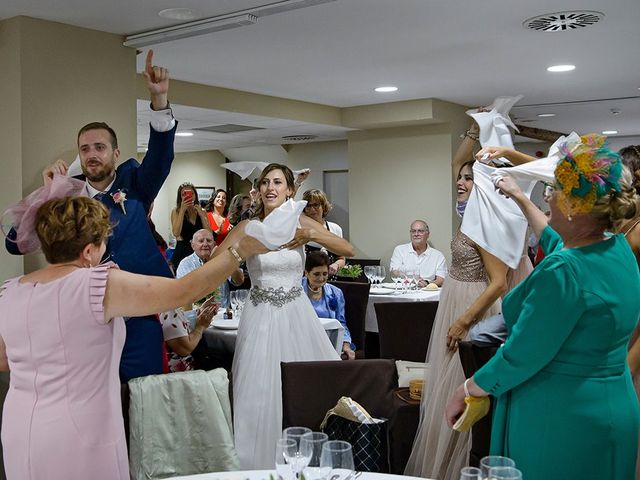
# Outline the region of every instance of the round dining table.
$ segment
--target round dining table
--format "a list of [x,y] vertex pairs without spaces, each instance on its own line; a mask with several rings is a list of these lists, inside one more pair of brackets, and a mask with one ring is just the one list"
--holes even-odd
[[[251,470],[248,471],[217,472],[185,476],[173,477],[168,478],[167,480],[268,480],[272,479],[277,480],[278,478],[275,470]],[[351,477],[354,480],[431,480],[421,477],[417,477],[369,472],[357,472],[355,476]]]

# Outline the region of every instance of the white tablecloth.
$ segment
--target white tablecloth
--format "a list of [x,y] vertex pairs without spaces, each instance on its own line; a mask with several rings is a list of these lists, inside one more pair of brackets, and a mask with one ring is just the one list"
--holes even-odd
[[374,303],[406,302],[439,301],[440,294],[440,290],[436,291],[428,291],[420,290],[412,292],[399,294],[386,294],[380,295],[370,294],[367,307],[365,323],[365,331],[370,332],[378,332],[377,318],[375,312]]
[[[194,475],[188,476],[172,477],[166,480],[269,480],[271,474],[275,480],[278,478],[275,470],[254,470],[252,471],[218,472]],[[367,472],[362,472],[358,475],[357,480],[430,480],[421,477],[417,477],[377,473]]]
[[[237,336],[237,330],[227,330],[210,327],[204,331],[205,340],[209,349],[210,348],[224,353],[233,354],[235,350],[235,344]],[[319,318],[328,336],[338,353],[342,353],[342,348],[344,333],[344,329],[338,320],[329,318]]]

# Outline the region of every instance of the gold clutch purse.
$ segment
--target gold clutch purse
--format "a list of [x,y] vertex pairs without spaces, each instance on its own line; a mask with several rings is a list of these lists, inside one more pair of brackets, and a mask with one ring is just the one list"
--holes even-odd
[[465,396],[464,401],[466,405],[465,409],[452,428],[457,431],[462,432],[468,431],[472,426],[489,412],[490,406],[490,400],[488,396],[480,397],[475,397],[470,395],[467,388],[467,384],[466,380],[464,384]]

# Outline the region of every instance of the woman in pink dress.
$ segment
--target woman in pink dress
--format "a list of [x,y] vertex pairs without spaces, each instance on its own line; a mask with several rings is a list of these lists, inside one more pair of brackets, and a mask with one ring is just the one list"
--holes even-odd
[[[225,252],[192,273],[178,280],[138,275],[118,270],[113,263],[100,264],[105,248],[105,240],[111,229],[108,209],[99,202],[91,199],[66,197],[47,201],[39,207],[31,223],[49,265],[32,273],[6,281],[0,290],[0,370],[11,371],[9,391],[3,408],[2,435],[4,463],[8,480],[43,479],[85,479],[100,480],[129,479],[127,452],[121,406],[118,368],[125,335],[123,316],[141,316],[174,308],[202,297],[235,270],[243,257],[266,251],[254,238],[244,236]],[[23,217],[20,229],[29,228]]]

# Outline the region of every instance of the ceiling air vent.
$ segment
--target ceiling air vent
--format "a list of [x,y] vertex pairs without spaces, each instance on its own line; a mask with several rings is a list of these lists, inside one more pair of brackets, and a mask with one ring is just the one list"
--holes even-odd
[[590,26],[595,24],[604,18],[604,13],[593,11],[568,11],[546,14],[530,18],[523,22],[524,27],[535,31],[546,32],[558,32],[574,30]]
[[317,135],[290,135],[288,136],[284,136],[283,135],[282,140],[289,142],[300,142],[313,140],[317,138]]

